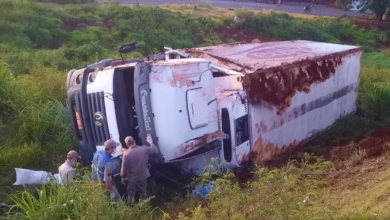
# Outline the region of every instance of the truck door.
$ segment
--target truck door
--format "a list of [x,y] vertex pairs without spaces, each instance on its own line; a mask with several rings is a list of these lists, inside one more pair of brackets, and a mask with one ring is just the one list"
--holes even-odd
[[247,110],[247,105],[246,100],[243,96],[236,92],[232,93],[224,93],[217,98],[220,111],[220,122],[221,130],[226,134],[228,134],[229,138],[222,140],[222,149],[220,153],[220,157],[224,159],[225,163],[225,167],[230,168],[234,168],[239,167],[244,165],[248,162],[249,158],[250,151],[249,136],[249,126]]

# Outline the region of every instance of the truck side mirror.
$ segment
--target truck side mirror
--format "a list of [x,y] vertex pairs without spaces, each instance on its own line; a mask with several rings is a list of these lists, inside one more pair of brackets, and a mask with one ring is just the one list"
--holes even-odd
[[140,44],[137,42],[135,42],[133,43],[121,46],[118,51],[120,53],[128,53],[140,47]]

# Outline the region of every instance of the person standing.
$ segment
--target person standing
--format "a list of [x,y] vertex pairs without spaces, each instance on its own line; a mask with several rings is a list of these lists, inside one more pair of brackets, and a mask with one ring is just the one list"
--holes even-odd
[[96,151],[93,157],[92,162],[92,171],[91,173],[93,181],[103,183],[110,192],[110,197],[114,200],[119,201],[121,198],[113,182],[113,174],[114,166],[111,155],[120,144],[111,139],[104,141],[104,148],[106,149],[102,150]]
[[81,158],[76,150],[72,150],[68,152],[66,161],[61,165],[58,169],[63,185],[68,186],[72,185],[74,183],[75,169],[74,167],[76,166],[78,159],[80,159]]
[[122,184],[126,185],[127,180],[127,190],[128,197],[127,202],[129,205],[134,202],[136,192],[139,191],[140,193],[140,199],[144,199],[148,197],[147,192],[147,178],[151,176],[148,168],[148,164],[149,156],[153,156],[158,154],[158,149],[156,145],[154,145],[153,140],[149,134],[145,140],[150,144],[150,147],[144,146],[138,146],[135,141],[133,137],[129,136],[125,137],[125,143],[130,149],[124,154],[122,162],[121,176]]

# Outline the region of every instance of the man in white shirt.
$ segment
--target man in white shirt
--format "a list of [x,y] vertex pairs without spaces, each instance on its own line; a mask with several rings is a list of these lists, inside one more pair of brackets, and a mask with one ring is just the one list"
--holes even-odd
[[68,152],[67,156],[67,160],[58,168],[59,172],[62,182],[65,186],[69,186],[73,184],[74,182],[75,170],[74,168],[77,163],[78,159],[80,159],[81,158],[78,153],[77,151],[72,150]]

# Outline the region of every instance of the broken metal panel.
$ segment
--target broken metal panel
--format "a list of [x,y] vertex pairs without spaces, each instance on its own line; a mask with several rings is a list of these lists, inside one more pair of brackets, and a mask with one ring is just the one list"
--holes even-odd
[[318,133],[325,130],[340,118],[356,111],[356,103],[358,94],[360,67],[360,59],[361,53],[354,53],[341,57],[342,61],[335,69],[335,73],[326,80],[317,84],[312,84],[307,92],[303,91],[298,91],[290,98],[289,105],[282,111],[274,106],[270,105],[265,102],[255,103],[249,103],[249,113],[251,116],[251,140],[253,144],[253,152],[252,157],[254,161],[258,163],[264,160],[269,159],[287,150],[293,149],[301,145]]
[[179,156],[188,154],[188,153],[192,152],[205,145],[215,140],[227,138],[227,135],[223,132],[219,130],[216,131],[202,136],[189,141],[179,146],[180,151],[180,155]]

